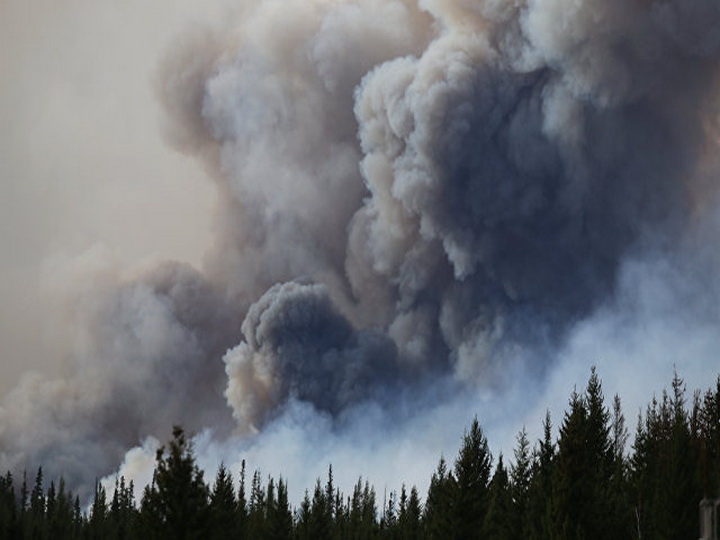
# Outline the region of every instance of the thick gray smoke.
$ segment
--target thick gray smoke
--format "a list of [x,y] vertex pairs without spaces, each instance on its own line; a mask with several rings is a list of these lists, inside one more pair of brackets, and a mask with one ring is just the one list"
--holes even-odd
[[[217,191],[216,237],[202,272],[171,263],[134,280],[107,282],[79,305],[75,373],[58,380],[28,379],[5,399],[0,414],[0,467],[21,467],[40,462],[80,484],[116,468],[124,451],[147,436],[163,437],[172,422],[194,429],[235,426],[244,433],[276,429],[308,407],[326,419],[343,418],[342,434],[352,431],[352,417],[381,400],[398,422],[415,413],[445,419],[430,403],[449,401],[448,386],[462,395],[516,395],[517,384],[554,388],[558,365],[567,365],[574,349],[601,356],[593,329],[620,327],[623,315],[645,322],[648,293],[625,305],[634,268],[687,258],[693,263],[655,281],[661,290],[675,290],[715,263],[701,256],[711,225],[716,203],[717,113],[720,9],[713,0],[484,0],[241,1],[222,25],[188,31],[172,45],[157,74],[157,93],[167,112],[163,130],[174,147],[201,160]],[[696,316],[697,295],[682,308]],[[717,285],[710,271],[702,279]]]
[[[72,481],[89,480],[100,471],[89,470],[88,465],[107,468],[120,461],[127,449],[149,434],[167,435],[169,426],[180,419],[194,431],[210,424],[229,431],[231,419],[222,396],[223,389],[221,356],[232,343],[228,338],[236,333],[231,310],[219,292],[188,266],[167,263],[138,281],[110,284],[96,283],[85,290],[86,296],[77,298],[77,332],[74,336],[73,374],[66,378],[46,380],[36,374],[29,374],[6,397],[0,415],[3,466],[15,470],[43,464],[49,474],[63,474]],[[192,414],[187,414],[189,396],[193,402]]]
[[261,423],[275,409],[292,397],[304,401],[308,401],[322,409],[337,414],[349,405],[370,397],[377,386],[395,375],[395,362],[396,350],[392,341],[382,333],[369,331],[354,331],[349,322],[336,311],[322,285],[304,285],[290,282],[272,287],[261,299],[250,307],[242,327],[245,341],[224,356],[229,381],[227,397],[238,419],[243,422]]

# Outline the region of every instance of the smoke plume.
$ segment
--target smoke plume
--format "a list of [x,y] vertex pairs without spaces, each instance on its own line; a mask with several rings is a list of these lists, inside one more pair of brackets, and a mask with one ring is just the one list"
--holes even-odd
[[[81,486],[118,468],[127,450],[149,437],[163,438],[175,422],[217,441],[199,445],[212,454],[272,446],[268,441],[293,439],[303,421],[317,437],[301,440],[298,455],[326,440],[320,456],[346,455],[360,433],[378,430],[370,439],[391,454],[379,439],[393,431],[399,440],[466,422],[460,412],[471,406],[494,427],[511,419],[519,423],[497,428],[506,441],[548,396],[565,395],[592,362],[607,370],[612,391],[649,360],[669,365],[689,350],[669,333],[679,319],[703,346],[694,375],[702,381],[717,339],[706,330],[719,321],[717,263],[711,247],[717,237],[718,71],[720,56],[720,9],[713,0],[479,0],[472,2],[453,0],[243,0],[229,9],[222,23],[189,28],[172,42],[155,77],[156,94],[165,109],[162,131],[175,149],[199,160],[218,195],[214,237],[201,272],[181,263],[165,263],[136,277],[89,281],[74,301],[73,372],[56,379],[28,375],[0,407],[0,468],[22,468],[39,462]],[[652,340],[665,342],[672,356],[649,358],[646,347]],[[433,451],[447,443],[436,431],[423,441]],[[124,471],[144,451],[138,447],[125,457]],[[226,439],[232,428],[243,437]]]

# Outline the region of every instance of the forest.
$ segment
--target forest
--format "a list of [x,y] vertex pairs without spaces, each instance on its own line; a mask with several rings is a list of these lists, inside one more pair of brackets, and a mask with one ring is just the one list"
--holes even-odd
[[343,494],[334,484],[331,464],[326,477],[307,489],[303,501],[296,507],[289,502],[287,480],[265,476],[259,471],[246,475],[245,462],[235,477],[223,464],[209,483],[197,465],[192,443],[181,427],[174,427],[172,440],[157,451],[153,480],[136,502],[133,484],[120,477],[111,495],[98,483],[87,510],[82,507],[80,499],[67,489],[63,478],[46,480],[40,467],[34,478],[15,478],[10,471],[0,478],[0,539],[189,539],[198,538],[339,539],[492,538],[618,539],[625,538],[686,539],[699,537],[698,505],[703,498],[720,498],[720,375],[712,388],[688,395],[683,381],[676,373],[669,389],[654,397],[638,417],[632,442],[618,395],[607,406],[598,372],[593,367],[585,390],[572,392],[555,438],[549,411],[544,419],[542,438],[531,444],[524,426],[518,434],[512,458],[492,454],[477,416],[462,436],[457,456],[450,462],[441,456],[423,497],[415,487],[399,486],[399,490],[381,494],[360,476],[351,493]]

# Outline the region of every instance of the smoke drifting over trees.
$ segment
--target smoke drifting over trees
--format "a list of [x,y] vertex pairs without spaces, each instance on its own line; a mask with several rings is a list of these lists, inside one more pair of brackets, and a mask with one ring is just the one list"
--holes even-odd
[[[309,406],[323,418],[341,419],[347,434],[357,409],[380,402],[402,421],[458,394],[502,395],[518,384],[542,389],[572,353],[605,354],[593,346],[617,329],[673,327],[669,306],[698,333],[717,321],[718,282],[712,244],[716,242],[717,113],[720,10],[712,0],[456,1],[240,1],[220,25],[189,29],[172,43],[158,70],[155,87],[166,112],[163,129],[172,146],[201,161],[218,194],[214,239],[202,271],[170,262],[133,279],[95,278],[75,302],[74,371],[61,378],[28,377],[3,400],[0,410],[0,471],[42,462],[77,486],[116,469],[127,449],[179,422],[191,430],[261,432],[295,407]],[[621,336],[619,342],[641,347],[644,337]]]

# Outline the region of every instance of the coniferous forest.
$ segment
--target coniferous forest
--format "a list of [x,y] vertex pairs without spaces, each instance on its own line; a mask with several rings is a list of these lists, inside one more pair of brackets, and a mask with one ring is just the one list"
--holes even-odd
[[192,444],[181,428],[175,427],[173,439],[158,451],[153,483],[145,488],[140,501],[134,500],[134,486],[121,477],[110,495],[98,484],[88,512],[83,510],[80,499],[67,490],[63,479],[45,479],[41,467],[33,478],[16,478],[8,471],[0,480],[0,538],[49,539],[120,539],[261,538],[278,539],[449,538],[460,539],[481,538],[504,539],[532,538],[585,539],[655,538],[680,539],[699,538],[698,506],[702,497],[720,497],[720,376],[712,389],[688,395],[681,377],[674,376],[670,389],[653,398],[638,418],[632,439],[618,397],[606,401],[597,372],[593,369],[584,392],[573,392],[554,438],[550,414],[545,418],[541,440],[530,442],[524,428],[519,432],[512,456],[492,456],[480,423],[475,418],[462,437],[458,454],[452,461],[440,457],[426,494],[406,485],[380,497],[372,485],[360,478],[351,493],[342,493],[334,484],[331,465],[326,478],[309,487],[297,508],[289,502],[287,481],[245,471],[245,466],[234,475],[222,465],[209,483],[196,463]]

